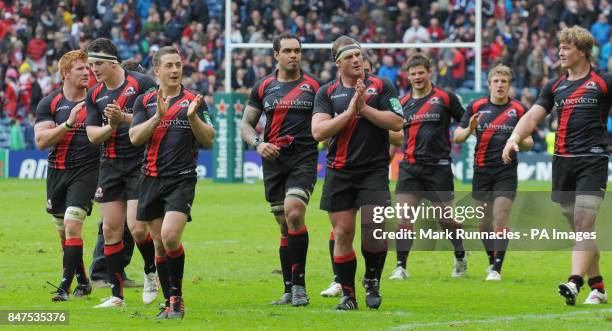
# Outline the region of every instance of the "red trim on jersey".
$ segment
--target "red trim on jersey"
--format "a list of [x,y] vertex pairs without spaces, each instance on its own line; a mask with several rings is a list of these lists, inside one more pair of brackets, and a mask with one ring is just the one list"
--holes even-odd
[[149,102],[151,98],[157,95],[157,91],[156,89],[148,93],[143,96],[143,106],[145,106],[145,108],[148,102]]
[[94,74],[92,70],[90,69],[88,69],[89,78],[88,81],[88,87],[86,88],[90,89],[98,83],[97,79],[96,79]]
[[566,75],[563,75],[559,77],[556,82],[552,85],[551,89],[551,93],[554,93],[556,89],[562,80],[566,78]]
[[382,79],[379,78],[374,76],[370,76],[366,78],[373,84],[369,85],[372,86],[376,88],[379,93],[383,92],[382,91],[383,83]]
[[[563,114],[559,120],[559,124],[556,136],[555,153],[562,155],[568,155],[566,148],[566,144],[567,132],[569,121],[571,114],[577,105],[574,103],[568,106],[564,105],[558,112]],[[577,90],[565,99],[573,99],[581,97],[588,90],[582,85],[576,89]],[[593,78],[594,71],[589,75]],[[567,110],[563,112],[564,109]]]
[[[408,131],[405,135],[407,140],[407,146],[405,152],[404,151],[406,161],[411,164],[415,164],[416,160],[414,154],[416,147],[416,141],[417,135],[421,125],[421,122],[409,125]],[[414,116],[426,114],[431,108],[433,104],[429,102],[433,97],[440,95],[438,93],[439,89],[436,89],[432,95],[426,100],[424,105],[417,112]]]
[[266,141],[270,143],[274,143],[278,137],[281,129],[282,124],[290,108],[291,107],[282,105],[289,104],[297,99],[304,92],[298,88],[302,85],[299,82],[288,94],[283,97],[279,103],[280,107],[274,109],[274,112],[272,120]]
[[99,83],[97,87],[93,90],[91,96],[93,104],[94,104],[97,97],[97,96],[104,86],[104,84],[103,83]]
[[511,99],[510,104],[513,107],[518,110],[518,117],[519,119],[523,116],[526,111],[526,110],[520,102]]
[[591,77],[600,87],[603,93],[606,95],[608,94],[608,88],[605,82],[602,77],[597,74],[596,72],[592,71],[591,73]]
[[264,94],[265,89],[269,83],[273,81],[276,77],[273,75],[271,75],[263,81],[259,87],[258,91],[259,99],[262,100],[263,100]]
[[[138,94],[139,86],[138,81],[130,75],[126,73],[126,79],[128,82],[121,92],[117,100],[116,101],[119,107],[122,111],[127,101],[130,96],[126,96],[125,93],[130,87],[133,87]],[[112,159],[117,157],[116,152],[115,145],[116,147],[116,142],[117,130],[113,131],[111,136],[105,145],[105,156]]]
[[320,87],[319,83],[312,77],[306,74],[303,74],[303,76],[307,83],[308,83],[314,87],[314,92],[316,93]]
[[488,98],[483,98],[476,100],[472,105],[472,115],[477,113],[479,108],[483,105],[487,103],[488,103]]
[[[55,163],[56,168],[61,170],[66,169],[66,160],[70,145],[76,133],[76,127],[68,131],[57,146],[56,158]],[[87,117],[87,113],[84,111],[80,111],[78,115],[74,124],[80,123],[84,123]],[[86,106],[83,105],[82,108]]]
[[[490,127],[483,132],[481,136],[480,143],[477,147],[476,152],[475,162],[478,167],[485,167],[485,158],[487,149],[491,139],[496,131],[494,128]],[[491,126],[495,125],[499,125],[507,121],[509,117],[507,111],[509,107],[506,107],[500,115],[491,122]],[[511,104],[508,105],[511,106]]]
[[450,97],[449,93],[437,87],[434,87],[433,89],[434,91],[439,93],[439,95],[443,98],[444,104],[447,108],[450,108]]
[[63,97],[63,93],[61,92],[60,92],[52,99],[50,107],[52,117],[53,116],[55,115],[58,103],[60,102]]
[[403,97],[400,101],[401,106],[403,107],[407,103],[411,96],[411,93],[409,93]]
[[[382,93],[383,83],[383,81],[377,77],[371,76],[367,78],[370,80],[372,84],[366,87],[366,93],[368,88],[373,87],[376,89],[379,94]],[[366,95],[366,102],[373,96],[371,95]]]
[[328,85],[327,92],[327,96],[329,97],[333,91],[337,88],[339,84],[339,80],[335,80],[329,87]]
[[[157,160],[161,143],[170,126],[162,127],[158,125],[154,130],[148,147],[146,159],[146,175],[154,177],[158,176],[157,167]],[[190,94],[189,95],[185,95],[174,103],[166,112],[164,115],[163,120],[173,120],[179,115],[182,108],[178,106],[185,100],[191,101],[194,95]]]
[[[592,74],[593,78],[600,87],[603,93],[607,96],[608,94],[608,86],[600,75],[593,71]],[[601,123],[603,124],[607,123],[608,113],[606,112],[602,112],[601,115]]]
[[337,144],[337,148],[335,158],[331,165],[331,167],[335,169],[339,169],[343,168],[346,164],[349,144],[350,140],[357,125],[359,118],[355,115],[347,124],[342,130],[338,139]]
[[190,90],[186,88],[183,88],[183,94],[189,98],[190,98],[190,102],[194,100],[197,95],[193,92]]
[[[343,168],[346,164],[348,156],[348,151],[350,143],[350,140],[356,128],[357,124],[359,120],[359,116],[354,116],[347,124],[342,130],[339,137],[337,141],[337,145],[336,154],[333,162],[332,163],[331,167],[335,169],[339,169]],[[380,92],[382,88],[383,84],[382,80],[375,77],[369,77],[371,84],[366,87],[366,91],[373,86],[376,90]],[[364,102],[367,103],[375,94],[370,94],[365,96]]]

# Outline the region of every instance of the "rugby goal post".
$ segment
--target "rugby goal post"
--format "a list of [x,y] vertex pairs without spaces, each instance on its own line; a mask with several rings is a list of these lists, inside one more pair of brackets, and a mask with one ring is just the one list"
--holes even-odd
[[[360,45],[367,49],[403,49],[426,48],[469,48],[473,49],[475,53],[474,74],[474,81],[475,92],[482,92],[482,0],[475,0],[475,40],[472,42],[451,42],[429,43],[364,43]],[[231,92],[232,63],[231,58],[232,51],[235,49],[259,49],[272,48],[272,43],[231,43],[231,36],[232,32],[231,19],[232,15],[231,10],[231,0],[225,0],[225,50],[224,55],[225,69],[224,90],[227,94]],[[331,43],[302,43],[302,49],[331,49]]]

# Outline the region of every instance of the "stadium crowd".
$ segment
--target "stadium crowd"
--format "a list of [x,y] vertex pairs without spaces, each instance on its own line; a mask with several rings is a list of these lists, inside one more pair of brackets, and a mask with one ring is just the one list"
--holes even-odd
[[[185,65],[184,82],[186,86],[207,96],[207,103],[211,104],[213,92],[223,89],[224,73],[224,3],[217,0],[33,0],[23,1],[1,0],[0,8],[0,148],[21,149],[33,148],[33,111],[39,101],[61,82],[56,68],[58,59],[71,49],[84,48],[96,37],[109,37],[119,47],[121,60],[133,59],[150,71],[152,54],[165,45],[175,45],[184,53]],[[232,0],[232,42],[270,42],[274,36],[284,31],[291,31],[301,38],[302,43],[327,43],[344,34],[366,43],[397,42],[411,43],[449,41],[473,41],[475,33],[475,0],[403,1],[377,0]],[[605,69],[609,66],[612,43],[610,35],[612,5],[609,0],[541,0],[503,1],[483,0],[483,70],[502,62],[514,70],[512,95],[530,107],[546,80],[558,77],[560,69],[555,32],[563,27],[577,25],[589,28],[597,41],[594,53],[594,64]],[[439,86],[459,92],[474,90],[474,50],[445,48],[426,51],[434,60],[434,80]],[[232,89],[247,93],[255,81],[275,70],[272,49],[246,50],[242,49],[232,53]],[[394,82],[402,96],[410,87],[402,64],[415,50],[381,49],[370,51],[368,55],[377,74]],[[326,82],[336,76],[336,68],[328,50],[306,50],[303,59],[303,68]],[[544,139],[547,130],[544,126],[535,147],[535,151],[546,151]]]

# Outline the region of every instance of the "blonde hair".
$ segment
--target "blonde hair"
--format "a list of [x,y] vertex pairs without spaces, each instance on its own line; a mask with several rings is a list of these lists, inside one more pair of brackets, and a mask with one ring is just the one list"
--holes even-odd
[[488,75],[488,82],[490,83],[493,76],[497,75],[504,76],[508,77],[510,82],[512,82],[512,71],[508,66],[501,64],[498,65],[491,69]]
[[562,29],[559,33],[559,42],[566,44],[574,44],[578,51],[584,52],[586,57],[589,62],[592,62],[592,50],[595,42],[593,37],[589,31],[582,27],[578,26],[574,26],[570,28],[566,28]]
[[73,50],[64,54],[60,59],[58,65],[61,78],[63,79],[64,74],[69,72],[73,67],[75,62],[79,60],[84,61],[82,62],[87,63],[88,56],[86,52],[82,50]]

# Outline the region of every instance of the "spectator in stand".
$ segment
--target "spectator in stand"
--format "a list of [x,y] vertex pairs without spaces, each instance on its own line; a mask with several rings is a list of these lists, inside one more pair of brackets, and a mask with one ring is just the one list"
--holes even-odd
[[26,54],[32,61],[36,68],[46,67],[46,60],[45,55],[47,51],[47,44],[43,37],[44,31],[42,26],[36,27],[35,37],[31,39],[28,43],[27,50]]
[[453,55],[451,69],[452,85],[455,89],[462,85],[465,78],[466,70],[466,60],[464,55],[459,49],[453,48],[452,51]]
[[438,18],[434,17],[430,19],[430,24],[427,30],[432,42],[437,42],[441,41],[445,39],[445,35],[444,30],[440,25]]
[[429,33],[426,28],[422,26],[418,18],[413,18],[411,21],[411,25],[409,29],[407,29],[403,36],[403,43],[418,43],[420,42],[425,43],[431,41]]
[[21,126],[18,120],[12,119],[10,123],[10,134],[9,149],[18,151],[25,149],[24,137]]
[[603,69],[605,70],[610,68],[608,65],[608,60],[612,58],[612,36],[610,36],[607,41],[603,46],[601,50],[599,66]]
[[[61,82],[55,68],[59,58],[70,49],[85,48],[94,37],[114,38],[121,47],[122,60],[136,60],[151,73],[151,57],[158,48],[172,43],[184,53],[185,85],[206,94],[207,103],[214,93],[223,88],[224,72],[224,2],[215,0],[74,0],[14,1],[0,0],[0,84],[0,94],[7,94],[2,100],[4,116],[24,117],[39,98],[37,88],[44,97]],[[474,40],[474,0],[446,1],[378,1],[244,0],[232,2],[232,42],[268,42],[281,27],[294,32],[303,43],[325,43],[345,33],[363,42],[421,42],[440,41],[457,42]],[[600,51],[596,58],[603,69],[611,60],[612,46],[604,39],[606,23],[597,14],[612,19],[612,6],[609,0],[535,0],[529,1],[483,0],[483,75],[492,64],[500,62],[511,65],[515,75],[516,98],[521,98],[525,86],[535,95],[542,81],[557,77],[558,58],[554,40],[559,25],[579,24],[593,29],[599,43]],[[438,86],[460,90],[473,88],[474,51],[461,48],[464,59],[450,49],[427,50],[435,66],[432,74]],[[255,80],[272,73],[274,68],[270,49],[235,49],[232,53],[232,84],[236,90],[247,91]],[[325,50],[304,50],[303,68],[327,81],[336,77],[336,67]],[[373,72],[386,72],[389,60],[398,67],[414,50],[389,50],[370,54],[374,65]],[[538,63],[538,57],[531,56],[530,69],[537,68],[533,82],[527,63],[535,44],[540,44],[543,64]],[[394,81],[401,92],[409,91],[409,85],[401,70]],[[17,77],[7,78],[9,69],[17,70]],[[7,89],[6,80],[13,82],[14,86]],[[0,123],[0,131],[9,127]]]
[[580,20],[578,8],[578,1],[574,0],[569,0],[560,18],[562,23],[567,27],[571,27],[575,25],[580,25]]
[[10,133],[10,121],[11,121],[8,117],[4,117],[0,116],[0,149],[9,149]]
[[28,112],[27,119],[24,121],[23,126],[23,134],[25,145],[25,149],[35,149],[35,136],[34,131],[35,119],[34,112],[30,112],[29,114]]
[[17,106],[18,90],[17,86],[18,72],[13,68],[9,68],[6,72],[5,85],[3,99],[3,112],[10,118],[15,118],[17,114]]
[[388,55],[384,55],[383,60],[383,64],[378,71],[378,76],[386,78],[396,86],[397,86],[397,80],[400,70],[394,62],[393,56]]
[[610,35],[610,24],[606,16],[602,12],[598,16],[597,22],[593,24],[591,28],[591,32],[594,38],[598,45],[603,46],[607,42]]
[[528,82],[527,59],[529,55],[528,48],[528,43],[525,39],[521,39],[518,44],[518,48],[512,57],[512,62],[510,66],[513,70],[514,77],[513,78],[513,83],[517,86],[515,87],[521,88],[529,83]]
[[547,12],[546,7],[544,4],[541,3],[536,5],[536,9],[534,17],[532,21],[531,28],[535,30],[545,31],[549,31],[552,24],[551,20]]
[[490,63],[495,63],[502,54],[505,47],[506,47],[502,36],[500,35],[496,35],[494,41],[490,47],[489,59]]
[[545,65],[544,56],[542,52],[542,47],[540,44],[536,44],[527,59],[527,64],[526,62],[527,69],[530,75],[530,85],[538,88],[542,86],[542,82],[543,78],[547,75],[547,68]]
[[[33,89],[35,80],[31,73],[31,67],[28,62],[24,62],[19,68],[18,72],[19,76],[17,84],[18,94],[18,116],[22,117],[32,112],[32,107]],[[35,101],[39,101],[39,99]]]

